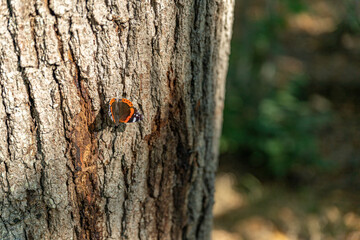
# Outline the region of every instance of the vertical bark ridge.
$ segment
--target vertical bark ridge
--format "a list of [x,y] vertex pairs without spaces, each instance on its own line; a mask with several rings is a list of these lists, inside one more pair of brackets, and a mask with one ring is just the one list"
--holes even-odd
[[[69,133],[70,139],[70,150],[75,170],[73,177],[75,186],[78,218],[80,222],[76,230],[77,237],[80,239],[104,239],[104,221],[102,205],[102,200],[100,196],[100,189],[97,170],[98,149],[97,140],[94,133],[89,128],[90,124],[95,121],[96,117],[94,110],[99,109],[98,86],[96,82],[96,70],[94,62],[94,57],[96,56],[97,48],[96,37],[89,22],[91,19],[81,16],[81,11],[72,16],[69,27],[70,32],[70,48],[71,56],[75,69],[73,76],[78,87],[78,91],[80,111],[73,119],[71,129]],[[86,12],[88,9],[85,7],[81,10]]]
[[[44,209],[40,207],[32,207],[27,200],[30,196],[34,203],[42,202],[39,192],[39,176],[35,173],[42,170],[36,157],[37,151],[36,139],[33,134],[36,130],[31,113],[29,98],[27,91],[26,85],[22,77],[21,68],[21,64],[27,65],[26,58],[20,58],[15,47],[19,38],[14,27],[15,19],[24,13],[12,6],[11,1],[1,2],[1,31],[0,29],[1,58],[0,62],[1,72],[0,80],[1,82],[3,103],[5,107],[8,142],[8,151],[9,155],[4,159],[0,160],[5,162],[6,179],[9,189],[3,194],[7,197],[0,200],[1,214],[1,218],[4,222],[6,231],[0,231],[0,238],[4,239],[9,238],[16,238],[20,239],[31,235],[21,230],[28,226],[30,218],[44,214]],[[38,218],[33,222],[33,228],[42,225],[46,226],[46,221]],[[21,27],[21,22],[17,22]]]
[[[41,166],[40,172],[40,176],[39,185],[42,193],[46,193],[46,187],[44,184],[46,178],[44,169],[46,168],[45,157],[43,150],[42,152],[41,131],[42,127],[40,123],[39,114],[35,106],[35,102],[31,92],[29,80],[26,75],[25,70],[20,67],[24,84],[26,88],[30,106],[30,112],[34,123],[35,133],[32,133],[36,136],[37,142],[36,147],[37,145],[36,161],[38,161]],[[42,211],[37,210],[36,214],[37,218],[44,218],[46,224],[45,228],[49,228],[51,224],[50,208],[46,206],[46,202],[44,207],[41,209]],[[40,197],[40,195],[34,191],[27,191],[27,204],[31,206],[37,205],[37,201],[44,203],[44,199]],[[25,238],[32,237],[40,237],[42,233],[36,233],[33,228],[33,224],[25,227],[30,230],[27,231],[24,229]]]
[[[8,113],[5,112],[6,105],[4,97],[5,93],[4,86],[2,83],[2,76],[0,76],[0,82],[1,92],[0,96],[1,100],[0,107],[0,151],[0,174],[1,172],[0,179],[0,200],[3,204],[0,205],[0,213],[3,213],[5,207],[6,201],[5,199],[8,198],[10,191],[10,183],[8,177],[9,171],[9,167],[6,159],[9,159],[11,154],[10,149],[10,128],[8,122],[10,117]],[[0,237],[6,236],[9,232],[7,225],[8,221],[3,218],[3,214],[0,214],[0,229],[3,231],[0,231]],[[3,61],[2,58],[0,61]]]
[[[192,64],[194,68],[194,75],[193,80],[195,83],[193,86],[194,98],[192,112],[196,118],[195,123],[195,127],[201,133],[194,137],[197,144],[197,153],[198,155],[195,181],[190,192],[188,209],[191,209],[192,217],[193,222],[187,230],[198,239],[208,239],[206,229],[209,228],[206,217],[209,213],[207,210],[210,205],[210,215],[211,217],[212,197],[212,190],[208,188],[213,188],[212,183],[207,186],[206,177],[207,172],[215,171],[215,169],[211,169],[212,162],[215,161],[214,157],[208,153],[213,147],[209,141],[208,135],[213,131],[206,131],[214,127],[212,120],[213,113],[211,111],[214,105],[214,94],[212,86],[214,78],[210,69],[214,67],[211,57],[213,53],[212,50],[216,38],[212,33],[213,28],[215,27],[212,21],[214,14],[214,10],[213,1],[194,1],[197,6],[197,13],[200,18],[194,21],[194,28],[191,35],[191,45],[195,46],[192,50]],[[200,112],[202,116],[198,114]]]

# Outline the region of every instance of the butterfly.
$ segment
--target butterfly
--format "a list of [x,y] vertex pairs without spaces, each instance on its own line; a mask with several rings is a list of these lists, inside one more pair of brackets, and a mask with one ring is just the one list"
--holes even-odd
[[129,123],[136,122],[142,120],[143,120],[143,115],[135,108],[134,108],[133,104],[130,100],[123,98],[119,99],[113,98],[109,101],[109,108],[108,112],[110,117],[115,124],[116,125],[117,125],[121,122],[122,123]]

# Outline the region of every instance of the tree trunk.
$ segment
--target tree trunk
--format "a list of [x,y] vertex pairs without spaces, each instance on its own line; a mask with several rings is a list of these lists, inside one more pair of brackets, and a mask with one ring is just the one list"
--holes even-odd
[[[175,1],[145,0],[112,1],[92,0],[87,1],[59,0],[0,0],[0,15],[0,203],[0,239],[209,239],[211,230],[214,181],[217,163],[218,141],[221,129],[224,89],[231,33],[233,0],[179,0]],[[130,99],[144,116],[142,122],[114,126],[108,116],[108,101],[113,97]]]

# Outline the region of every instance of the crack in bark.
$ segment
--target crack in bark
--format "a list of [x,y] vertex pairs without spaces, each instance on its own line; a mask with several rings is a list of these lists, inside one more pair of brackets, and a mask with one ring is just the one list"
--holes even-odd
[[[34,42],[34,47],[36,55],[37,68],[38,67],[39,67],[41,59],[40,59],[39,55],[39,51],[37,47],[37,43],[35,35],[34,22],[34,17],[30,15],[30,24],[31,32],[31,36]],[[36,13],[37,15],[37,12]]]
[[[6,120],[4,121],[7,129],[6,131],[7,133],[6,142],[7,140],[7,150],[9,158],[11,158],[10,143],[10,137],[11,133],[9,124],[10,114],[9,115],[6,111],[6,105],[4,99],[5,99],[4,92],[4,86],[0,80],[1,91],[2,99],[2,104],[3,104],[6,116]],[[6,194],[9,195],[10,191],[10,183],[8,177],[8,166],[6,161],[4,159],[5,173],[5,178],[7,182],[8,188]],[[0,215],[1,217],[1,213]]]
[[[82,95],[82,91],[81,80],[80,69],[77,62],[76,61],[74,51],[75,51],[72,46],[72,44],[69,44],[69,54],[71,59],[70,60],[73,65],[75,68],[74,82],[80,94],[81,95]],[[71,30],[69,32],[70,38],[70,42],[72,37],[73,38],[75,38]],[[71,29],[73,23],[72,22],[70,18],[70,24],[69,29]]]
[[126,230],[126,212],[127,214],[126,207],[126,203],[128,199],[128,193],[129,185],[127,181],[127,169],[125,166],[125,157],[123,154],[121,161],[121,167],[123,172],[125,189],[123,191],[124,195],[123,206],[123,213],[121,221],[122,228],[121,229],[121,236],[125,238],[126,238],[126,234],[125,236]]
[[16,37],[14,32],[15,30],[8,27],[12,27],[10,23],[12,20],[11,21],[12,17],[16,24],[16,19],[14,15],[13,11],[11,7],[11,3],[9,2],[12,0],[5,0],[7,1],[7,5],[9,12],[9,17],[7,27],[7,29],[13,41],[14,51],[17,55],[18,59],[18,64],[20,67],[20,56],[18,46],[15,37]]
[[106,219],[105,224],[106,222],[106,227],[108,236],[111,236],[112,235],[112,231],[110,221],[109,204],[109,197],[104,196],[105,200],[105,205],[104,210],[105,208]]
[[11,7],[11,0],[6,0],[8,11],[9,9],[9,15],[12,16],[13,16],[13,11]]
[[19,66],[21,73],[22,78],[27,91],[30,107],[30,113],[34,123],[36,131],[37,147],[37,153],[41,158],[42,163],[44,164],[43,167],[45,167],[45,162],[42,161],[44,159],[44,155],[42,151],[41,135],[40,131],[41,126],[39,117],[39,113],[35,106],[35,103],[33,97],[30,95],[32,95],[30,86],[31,84],[24,71],[25,71],[25,69]]
[[8,168],[9,168],[6,162],[4,160],[5,172],[5,179],[7,183],[8,187],[7,191],[4,191],[6,194],[8,196],[10,192],[10,185],[11,187],[9,180],[8,181],[8,176],[7,176],[9,171]]
[[[65,60],[64,56],[65,52],[64,54],[63,43],[61,33],[59,31],[58,26],[59,22],[58,24],[58,19],[54,14],[55,19],[54,30],[57,40],[58,44],[58,50],[59,50],[62,62],[66,61]],[[49,7],[48,9],[50,10],[50,14],[51,13],[51,9]]]
[[197,219],[196,225],[194,226],[196,234],[197,235],[195,235],[197,239],[201,239],[200,237],[201,229],[202,231],[201,227],[203,227],[203,225],[205,217],[206,202],[206,198],[205,194],[202,194],[202,201],[200,214]]
[[[156,219],[157,221],[156,227],[157,231],[158,239],[164,231],[162,228],[163,228],[162,222],[161,222],[163,219],[163,215],[165,215],[166,214],[162,211],[163,203],[159,201],[159,196],[160,196],[164,193],[160,190],[163,189],[163,184],[165,183],[164,178],[165,180],[165,164],[163,160],[160,160],[160,162],[162,169],[161,175],[160,186],[158,186],[159,190],[158,190],[159,192],[157,197],[156,206],[156,212],[158,215]],[[162,154],[164,155],[164,159],[166,159],[167,149],[166,145],[163,145],[163,150]]]
[[[123,88],[122,92],[124,93],[125,85],[125,78],[127,74],[126,71],[127,67],[129,63],[129,58],[130,40],[132,35],[133,37],[133,29],[130,18],[128,21],[128,30],[126,38],[126,45],[127,43],[125,54],[125,62],[124,66],[125,66],[123,73],[124,71],[124,75],[122,81]],[[128,1],[127,7],[128,13],[129,11],[129,7],[130,1]],[[136,14],[135,15],[136,17]]]
[[4,226],[6,231],[7,231],[8,234],[11,234],[15,239],[14,233],[13,235],[12,231],[9,230],[7,225],[8,223],[8,221],[5,221],[0,213],[0,219],[2,222]]

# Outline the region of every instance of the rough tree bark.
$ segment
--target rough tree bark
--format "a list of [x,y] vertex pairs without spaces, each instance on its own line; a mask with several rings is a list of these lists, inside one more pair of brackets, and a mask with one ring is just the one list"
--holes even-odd
[[[147,0],[87,0],[1,0],[0,11],[0,233],[0,239],[209,239],[211,230],[214,180],[217,163],[218,140],[221,128],[224,91],[232,23],[233,0],[179,0],[173,1]],[[107,103],[111,97],[129,98],[146,118],[141,122],[114,127],[107,115]]]

